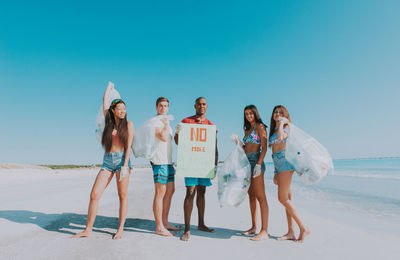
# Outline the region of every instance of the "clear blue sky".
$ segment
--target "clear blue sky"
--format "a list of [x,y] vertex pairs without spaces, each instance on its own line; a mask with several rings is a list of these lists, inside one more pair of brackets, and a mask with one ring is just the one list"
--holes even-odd
[[[194,113],[193,104],[196,97],[205,96],[209,102],[208,118],[217,125],[221,159],[227,156],[233,146],[227,139],[233,132],[242,135],[243,107],[255,103],[268,126],[273,106],[281,103],[289,109],[294,123],[324,144],[334,158],[389,156],[400,156],[400,130],[400,1],[191,1],[150,1],[130,2],[40,1],[0,1],[0,117],[0,162],[65,164],[69,163],[84,164],[101,163],[103,152],[94,135],[95,118],[108,80],[113,81],[127,103],[128,117],[137,127],[155,113],[154,102],[158,96],[167,96],[171,102],[170,112],[176,117],[174,125],[181,119]],[[266,160],[270,160],[270,151]]]

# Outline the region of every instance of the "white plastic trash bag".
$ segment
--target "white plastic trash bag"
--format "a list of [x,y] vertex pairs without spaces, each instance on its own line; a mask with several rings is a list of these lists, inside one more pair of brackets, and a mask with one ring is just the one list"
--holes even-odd
[[292,164],[298,174],[305,183],[310,184],[314,184],[329,174],[333,174],[334,169],[332,159],[327,149],[323,146],[315,139],[307,134],[299,128],[290,123],[289,126],[289,132],[286,147],[285,156],[287,161]]
[[247,196],[247,192],[250,185],[251,175],[251,167],[246,155],[242,147],[241,143],[235,145],[235,147],[233,150],[225,160],[222,166],[218,170],[217,174],[218,178],[218,198],[221,206],[239,206]]
[[164,118],[171,121],[175,118],[171,115],[157,115],[145,121],[143,125],[135,131],[135,133],[132,148],[135,157],[140,157],[148,159],[152,158],[157,148],[157,144],[155,135],[155,131],[156,127],[163,127],[163,123],[160,120]]
[[[96,135],[96,139],[101,143],[102,136],[105,125],[105,119],[103,109],[103,103],[102,103],[99,109],[98,113],[96,117],[96,126],[95,131]],[[119,99],[121,98],[119,92],[114,88],[112,89],[111,89],[105,104],[107,108],[110,106],[111,102],[115,99]]]

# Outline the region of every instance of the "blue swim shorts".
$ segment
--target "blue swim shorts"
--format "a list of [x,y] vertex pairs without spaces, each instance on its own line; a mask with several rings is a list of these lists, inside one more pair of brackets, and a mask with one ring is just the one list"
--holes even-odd
[[203,178],[189,177],[185,177],[185,185],[186,187],[191,186],[195,186],[199,185],[207,187],[212,185],[211,180],[210,178]]
[[174,182],[175,178],[174,179],[175,173],[175,171],[172,165],[157,165],[151,164],[152,166],[153,173],[154,183],[159,183],[166,184],[169,182]]
[[[112,172],[113,173],[114,173],[120,170],[124,163],[125,156],[125,152],[124,150],[120,150],[122,151],[107,153],[105,153],[103,159],[102,169],[104,169]],[[130,159],[128,162],[128,166],[131,170],[132,167],[131,166]]]
[[285,150],[282,150],[278,152],[271,155],[274,163],[274,169],[275,167],[274,174],[276,174],[286,171],[291,171],[295,170],[293,166],[286,160],[285,155]]

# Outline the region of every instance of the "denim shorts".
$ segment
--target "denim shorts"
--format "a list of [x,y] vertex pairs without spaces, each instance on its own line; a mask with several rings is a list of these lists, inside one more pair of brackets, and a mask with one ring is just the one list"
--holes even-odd
[[281,172],[287,171],[291,171],[295,170],[293,166],[286,160],[285,155],[285,150],[282,150],[278,152],[271,155],[274,163],[275,171],[274,169],[274,174],[277,174]]
[[174,179],[175,171],[172,165],[157,165],[151,164],[153,172],[153,175],[154,183],[159,183],[166,184],[169,182],[174,182],[175,178]]
[[[251,166],[251,173],[253,173],[255,167],[258,162],[260,154],[260,152],[255,152],[247,154],[246,155]],[[265,166],[264,162],[262,162],[261,167],[261,172],[264,173],[265,173]]]
[[[115,172],[120,170],[124,163],[125,156],[125,152],[124,150],[120,150],[122,151],[107,153],[105,153],[103,159],[102,169],[104,169],[112,172],[115,173]],[[128,166],[131,170],[132,167],[131,166],[130,159],[128,162]]]

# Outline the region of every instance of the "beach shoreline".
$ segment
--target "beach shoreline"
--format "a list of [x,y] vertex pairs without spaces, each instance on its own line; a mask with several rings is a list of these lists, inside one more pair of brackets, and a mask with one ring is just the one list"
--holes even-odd
[[[99,169],[47,170],[39,169],[0,169],[0,175],[3,180],[0,185],[2,206],[0,212],[0,227],[3,235],[0,239],[0,259],[130,259],[134,258],[143,259],[182,259],[189,256],[193,259],[204,259],[205,255],[192,253],[208,251],[213,252],[211,256],[207,254],[207,258],[218,259],[225,257],[232,259],[241,259],[247,257],[260,257],[270,255],[279,259],[286,259],[290,257],[299,259],[357,259],[396,258],[399,252],[396,245],[400,242],[400,237],[387,233],[353,224],[354,220],[345,221],[329,215],[333,212],[315,211],[317,207],[324,208],[318,201],[307,203],[298,201],[301,197],[294,197],[300,212],[312,232],[309,238],[302,244],[278,241],[273,238],[286,233],[284,209],[277,201],[276,189],[267,175],[266,188],[270,210],[269,231],[271,239],[267,241],[253,242],[247,237],[241,236],[240,232],[250,227],[250,215],[247,199],[237,208],[220,208],[217,197],[217,179],[206,192],[206,224],[216,229],[215,233],[208,233],[197,231],[197,211],[194,207],[192,218],[192,236],[190,241],[186,243],[179,240],[182,231],[178,232],[174,238],[164,238],[154,234],[155,225],[152,210],[152,203],[154,188],[150,169],[142,168],[135,168],[129,186],[129,207],[123,240],[115,241],[111,239],[118,223],[118,200],[114,178],[101,198],[92,238],[70,240],[69,236],[83,229],[85,225],[90,188]],[[171,204],[170,222],[183,227],[183,200],[185,192],[183,178],[176,178],[176,191]]]

